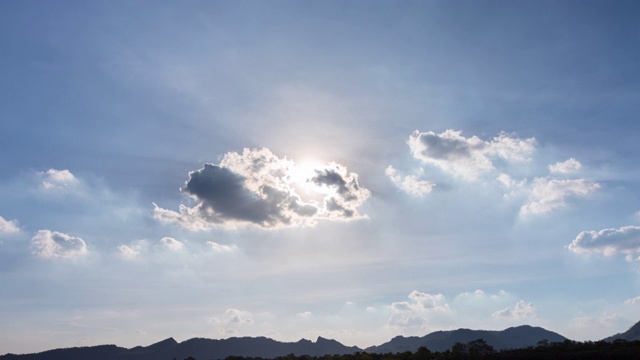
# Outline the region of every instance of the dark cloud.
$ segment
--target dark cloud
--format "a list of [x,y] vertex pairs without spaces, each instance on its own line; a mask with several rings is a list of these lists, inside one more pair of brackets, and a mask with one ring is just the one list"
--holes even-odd
[[442,137],[431,132],[421,133],[418,135],[418,139],[423,146],[421,153],[423,156],[437,159],[447,159],[469,157],[471,156],[471,144],[467,141],[459,139]]
[[269,201],[260,198],[245,187],[245,178],[217,165],[205,164],[202,169],[189,173],[189,179],[180,191],[194,196],[202,202],[202,212],[206,216],[221,218],[243,220],[259,224],[273,222]]

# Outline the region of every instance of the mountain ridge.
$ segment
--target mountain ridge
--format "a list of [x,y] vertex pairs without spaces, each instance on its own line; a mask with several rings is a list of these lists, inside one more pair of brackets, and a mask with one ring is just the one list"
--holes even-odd
[[[335,340],[318,336],[315,342],[304,338],[294,342],[283,342],[264,337],[232,337],[224,339],[193,338],[180,342],[171,337],[147,346],[136,346],[132,348],[119,347],[115,345],[103,345],[55,349],[31,354],[6,354],[0,356],[0,360],[162,360],[184,359],[191,356],[199,360],[219,360],[231,356],[271,358],[292,354],[297,356],[304,355],[314,356],[335,355],[346,355],[360,352],[375,353],[384,353],[415,352],[421,347],[425,347],[431,351],[444,351],[449,349],[456,343],[468,343],[475,340],[482,339],[496,350],[524,348],[537,345],[540,341],[563,342],[568,339],[559,334],[540,327],[523,325],[502,330],[474,330],[463,328],[454,330],[436,331],[423,336],[396,336],[386,343],[361,349],[355,346],[347,346]],[[604,339],[611,342],[617,339],[640,340],[640,321],[626,331]]]
[[457,342],[463,343],[467,343],[478,339],[482,339],[497,350],[516,348],[522,348],[536,345],[539,341],[546,340],[550,342],[561,342],[569,339],[559,334],[539,327],[526,325],[522,325],[517,327],[511,327],[504,330],[473,330],[464,328],[446,331],[436,331],[421,337],[414,336],[410,337],[397,336],[390,341],[377,346],[368,347],[364,351],[371,352],[384,353],[391,352],[395,353],[408,351],[415,352],[421,347],[425,347],[432,351],[444,351],[448,349]]
[[629,341],[640,340],[640,321],[633,325],[625,332],[616,334],[607,338],[603,339],[603,341],[612,342],[619,339]]

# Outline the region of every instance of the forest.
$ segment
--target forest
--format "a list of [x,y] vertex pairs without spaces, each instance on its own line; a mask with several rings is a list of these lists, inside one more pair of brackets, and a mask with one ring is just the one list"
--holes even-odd
[[[326,355],[318,357],[289,355],[277,357],[269,360],[444,360],[501,359],[578,359],[584,360],[595,359],[640,359],[640,341],[629,341],[620,339],[610,342],[603,341],[591,342],[580,342],[568,340],[561,342],[551,343],[545,340],[541,341],[535,346],[518,349],[508,349],[497,351],[482,339],[478,339],[467,343],[456,343],[448,350],[441,352],[433,352],[425,347],[421,347],[415,352],[388,353],[382,354],[361,352],[344,355]],[[224,360],[266,360],[268,359],[234,356],[229,356]],[[184,360],[196,360],[193,356]]]

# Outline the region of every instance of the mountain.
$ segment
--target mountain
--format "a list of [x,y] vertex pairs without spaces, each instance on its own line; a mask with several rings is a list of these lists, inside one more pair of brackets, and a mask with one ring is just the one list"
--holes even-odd
[[619,333],[609,337],[602,340],[604,341],[611,342],[615,340],[621,339],[625,340],[630,341],[640,340],[640,321],[639,321],[624,333]]
[[253,338],[248,337],[218,340],[195,338],[179,343],[172,338],[145,347],[139,346],[129,349],[118,347],[114,345],[106,345],[87,347],[81,347],[51,350],[35,354],[16,355],[12,354],[0,356],[0,360],[151,360],[161,360],[184,359],[191,356],[199,360],[212,360],[223,359],[230,356],[273,358],[290,354],[300,355],[321,356],[328,354],[349,354],[363,351],[357,347],[348,347],[336,341],[318,337],[316,342],[303,339],[294,343],[285,343],[262,337]]
[[418,348],[423,346],[432,351],[444,351],[451,348],[456,342],[467,343],[478,339],[482,339],[497,350],[506,349],[525,348],[523,347],[534,346],[541,340],[547,340],[550,342],[561,342],[568,339],[558,334],[538,327],[525,326],[514,327],[501,331],[494,331],[461,329],[450,331],[437,331],[422,337],[407,337],[399,336],[386,343],[376,346],[369,347],[365,351],[369,353],[394,353],[408,351],[415,352]]

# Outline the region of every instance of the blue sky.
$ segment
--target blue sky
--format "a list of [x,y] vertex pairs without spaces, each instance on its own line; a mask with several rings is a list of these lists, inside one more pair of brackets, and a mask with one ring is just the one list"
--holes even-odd
[[284,342],[320,336],[363,347],[379,344],[397,335],[424,335],[432,331],[461,328],[501,329],[522,324],[541,326],[577,340],[596,340],[625,330],[640,319],[640,145],[639,5],[631,1],[226,1],[149,2],[143,1],[7,1],[0,3],[0,259],[0,353],[32,352],[59,347],[114,343],[123,347],[148,344],[172,336],[181,341],[193,337],[267,336]]

